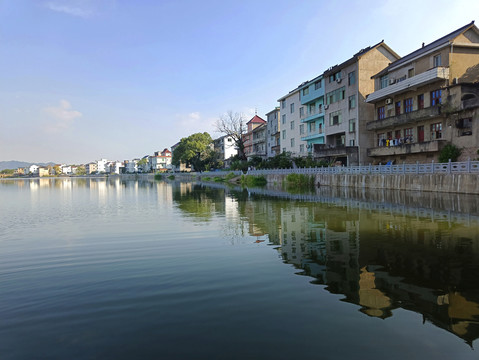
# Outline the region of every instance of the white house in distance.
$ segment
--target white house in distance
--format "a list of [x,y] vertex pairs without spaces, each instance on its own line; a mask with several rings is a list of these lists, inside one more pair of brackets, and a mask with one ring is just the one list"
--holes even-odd
[[125,160],[125,171],[128,173],[134,173],[138,172],[138,165],[137,165],[140,159],[134,159],[132,160],[128,160],[130,161]]
[[214,150],[220,155],[220,159],[226,162],[226,160],[227,160],[234,156],[238,153],[234,139],[230,136],[226,135],[221,137],[214,140],[213,142],[214,146]]
[[172,156],[172,152],[165,148],[163,151],[159,152],[159,151],[155,152],[153,156],[149,156],[148,160],[149,166],[152,171],[162,171],[162,172],[166,171],[171,170],[172,166],[171,167]]
[[108,160],[106,159],[101,159],[96,162],[97,164],[97,172],[100,173],[105,173],[110,171],[108,170],[106,165],[108,162]]

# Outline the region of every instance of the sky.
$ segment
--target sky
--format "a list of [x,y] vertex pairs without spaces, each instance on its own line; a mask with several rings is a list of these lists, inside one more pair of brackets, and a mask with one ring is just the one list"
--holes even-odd
[[403,56],[471,22],[479,15],[479,1],[444,0],[399,1],[241,0],[0,0],[0,162],[9,160],[82,164],[102,158],[121,161],[145,156],[172,146],[182,138],[198,132],[208,132],[213,138],[220,137],[213,124],[227,111],[242,113],[248,120],[256,113],[262,117],[277,106],[277,100],[303,82],[317,76],[330,67],[346,60],[361,49],[384,40],[397,54]]

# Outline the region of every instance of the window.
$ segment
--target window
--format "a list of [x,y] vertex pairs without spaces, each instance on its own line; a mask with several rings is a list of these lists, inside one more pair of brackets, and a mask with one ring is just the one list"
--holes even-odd
[[349,73],[348,74],[348,85],[354,85],[355,83],[355,73],[354,71]]
[[333,82],[339,79],[341,79],[341,72],[339,71],[333,74],[329,75],[329,83]]
[[286,116],[284,113],[282,116],[282,124],[285,124],[286,122]]
[[353,139],[351,139],[349,143],[349,146],[355,146],[355,140]]
[[299,128],[300,132],[300,135],[303,135],[304,133],[304,124],[301,124]]
[[232,142],[232,138],[228,138],[227,140],[228,142]]
[[290,141],[291,147],[294,147],[295,145],[295,138],[291,138]]
[[345,97],[345,88],[344,86],[340,88],[330,92],[326,94],[326,98],[327,104],[331,104],[344,99]]
[[380,79],[380,89],[382,89],[388,86],[388,74],[381,76]]
[[409,98],[404,100],[404,112],[407,113],[412,112],[413,110],[413,99],[411,98]]
[[385,117],[385,108],[384,106],[377,108],[377,112],[378,120],[386,118]]
[[397,101],[395,104],[395,115],[397,116],[401,114],[401,101]]
[[314,83],[315,90],[317,90],[322,87],[321,80],[319,80]]
[[412,68],[408,70],[408,78],[409,78],[413,77],[415,73],[414,68]]
[[413,128],[406,128],[404,131],[404,136],[407,137],[412,137],[413,133]]
[[304,107],[300,107],[300,117],[302,118],[304,115]]
[[420,96],[419,94],[417,98],[418,106],[418,110],[423,109],[424,109],[424,94],[420,94]]
[[461,119],[457,120],[456,125],[459,131],[458,134],[460,136],[472,135],[472,118],[463,118],[465,119]]
[[300,147],[300,152],[303,153],[304,151],[304,144],[301,144]]
[[314,104],[310,104],[309,107],[309,113],[310,115],[315,113],[315,104],[313,103]]
[[441,54],[439,54],[433,57],[433,67],[436,67],[441,66]]
[[283,108],[283,110],[286,106],[286,101],[285,100],[281,100],[281,108]]
[[294,103],[291,103],[290,106],[290,112],[293,113],[294,113]]
[[286,132],[284,129],[282,132],[282,139],[286,139]]
[[316,128],[315,124],[316,126],[315,122],[309,122],[308,125],[308,129],[309,133],[314,133]]
[[349,122],[349,132],[355,132],[355,124],[356,120],[354,119],[350,119]]
[[400,139],[401,137],[401,130],[396,130],[395,133],[395,137],[396,139]]
[[431,124],[431,139],[438,139],[442,138],[442,123],[434,123],[436,124]]
[[355,95],[353,95],[349,97],[349,109],[352,109],[356,107],[356,100]]
[[286,152],[286,148],[283,148],[282,151],[284,154]]
[[331,126],[335,125],[339,125],[342,121],[341,115],[341,111],[337,111],[329,114],[329,125]]
[[302,95],[304,96],[309,95],[309,86],[305,88],[302,90]]
[[291,121],[290,124],[290,129],[293,130],[294,130],[294,121]]
[[441,98],[442,90],[439,89],[431,92],[431,106],[436,106],[440,104],[441,104]]

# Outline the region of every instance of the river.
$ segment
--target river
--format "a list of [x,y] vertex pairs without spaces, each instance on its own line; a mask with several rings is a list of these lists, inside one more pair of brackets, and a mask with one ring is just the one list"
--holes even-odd
[[0,181],[0,359],[288,359],[476,359],[479,333],[479,197],[395,192],[371,192],[323,188],[312,194],[292,194],[276,189],[242,189],[221,185],[155,181],[124,181],[118,179],[41,179]]

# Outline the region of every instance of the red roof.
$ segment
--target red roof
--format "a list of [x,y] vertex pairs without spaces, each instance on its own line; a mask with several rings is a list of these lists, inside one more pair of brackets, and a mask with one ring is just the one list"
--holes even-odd
[[256,115],[246,124],[253,123],[265,123],[267,122],[258,116]]

